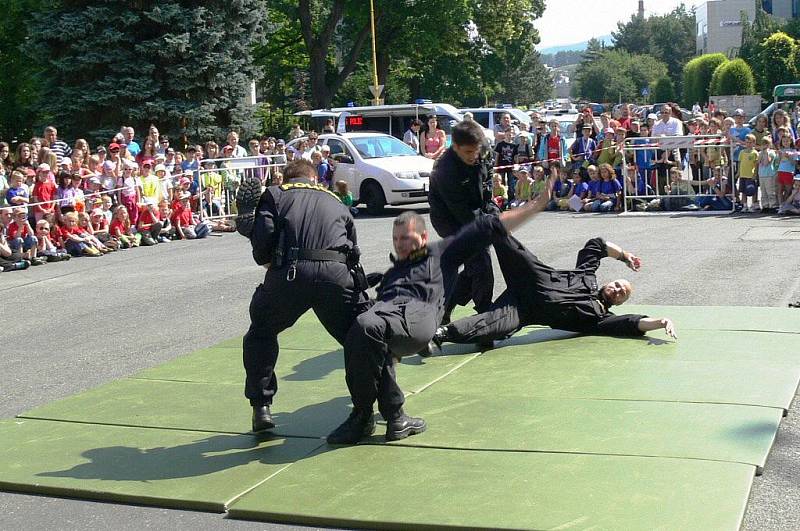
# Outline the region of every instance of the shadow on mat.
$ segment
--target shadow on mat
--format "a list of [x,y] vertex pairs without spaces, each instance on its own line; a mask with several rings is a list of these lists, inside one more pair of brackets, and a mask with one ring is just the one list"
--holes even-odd
[[150,481],[203,476],[257,462],[268,464],[288,464],[305,458],[290,449],[283,450],[290,443],[285,438],[280,445],[266,446],[262,443],[273,438],[253,435],[224,435],[220,434],[204,438],[190,443],[172,447],[139,448],[123,446],[113,446],[88,450],[81,455],[90,462],[77,465],[67,470],[39,473],[43,477],[65,477],[77,479],[97,479],[111,481]]
[[294,372],[283,377],[283,379],[291,381],[309,381],[323,378],[335,370],[344,368],[344,358],[342,348],[303,360],[291,368]]
[[774,424],[767,422],[750,422],[742,425],[734,429],[729,430],[729,434],[734,440],[743,442],[748,439],[753,439],[760,442],[766,436],[773,436],[776,431],[776,427]]
[[[64,477],[78,479],[98,479],[112,481],[150,481],[203,476],[255,462],[266,464],[289,464],[307,458],[307,453],[293,449],[291,436],[266,434],[217,434],[202,438],[187,444],[169,447],[142,448],[123,446],[114,446],[87,450],[80,455],[90,462],[77,465],[67,470],[39,473],[40,477]],[[324,436],[348,416],[350,401],[349,397],[338,397],[322,403],[306,406],[290,413],[278,413],[274,416],[277,432],[282,426],[319,424],[318,431]],[[315,452],[325,452],[335,449],[318,440],[322,448]],[[267,446],[265,442],[278,440],[280,444]],[[307,434],[303,441],[308,442],[313,440]]]

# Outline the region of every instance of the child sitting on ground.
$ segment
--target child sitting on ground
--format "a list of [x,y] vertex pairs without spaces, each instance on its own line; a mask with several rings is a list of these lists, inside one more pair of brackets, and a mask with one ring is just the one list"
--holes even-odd
[[79,226],[78,214],[73,211],[65,213],[62,217],[63,224],[60,230],[66,250],[73,256],[88,256],[95,257],[103,255],[92,243],[92,238],[86,231]]
[[158,243],[162,225],[159,219],[159,214],[155,202],[150,198],[146,198],[144,206],[141,208],[136,227],[137,231],[135,236],[138,243],[143,246],[152,246]]
[[116,250],[116,245],[112,248],[107,246],[99,239],[94,234],[93,227],[89,215],[85,212],[78,212],[78,224],[90,237],[91,242],[101,253],[105,254]]
[[130,219],[127,208],[123,205],[118,205],[113,212],[113,217],[109,229],[111,237],[116,240],[120,249],[126,249],[139,246],[132,232]]
[[[110,224],[104,215],[102,209],[96,208],[89,213],[89,218],[92,235],[97,239],[105,246],[113,250],[117,250],[119,247],[118,242],[112,238],[109,230]],[[82,220],[82,216],[79,213],[79,220]]]
[[173,202],[171,222],[174,225],[176,234],[178,239],[197,239],[206,237],[210,231],[209,226],[201,222],[197,223],[193,217],[190,205],[191,194],[185,190],[178,193],[178,198]]
[[37,257],[37,239],[31,226],[27,218],[27,207],[15,207],[13,210],[13,218],[6,228],[6,235],[9,246],[12,252],[21,254],[23,259],[30,261],[31,265],[41,265],[45,263],[45,259]]
[[358,216],[358,209],[353,206],[353,198],[352,194],[349,190],[348,184],[345,180],[340,180],[335,183],[335,194],[350,211],[353,216]]
[[523,205],[531,199],[533,181],[530,176],[530,172],[527,166],[524,166],[513,172],[513,178],[512,182],[515,181],[514,190],[514,199],[510,201],[509,208],[516,208]]
[[47,219],[41,219],[36,223],[37,251],[37,256],[44,258],[48,262],[56,262],[70,259],[71,255],[58,248],[51,238],[50,234],[51,226]]
[[793,188],[791,193],[785,203],[781,207],[778,212],[778,214],[785,215],[800,215],[800,174],[794,176],[793,181]]
[[171,241],[175,236],[175,232],[170,220],[172,212],[170,208],[170,204],[166,199],[162,199],[159,203],[159,213],[158,217],[162,225],[161,231],[158,239],[159,243],[163,243]]
[[493,201],[501,210],[505,209],[507,201],[507,187],[503,184],[502,177],[498,174],[494,174],[493,179],[493,186],[492,193]]

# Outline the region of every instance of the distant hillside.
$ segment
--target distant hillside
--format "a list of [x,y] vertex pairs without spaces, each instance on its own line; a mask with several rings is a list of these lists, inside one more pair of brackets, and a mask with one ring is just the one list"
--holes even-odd
[[[586,49],[588,44],[588,40],[578,43],[538,49],[539,53],[543,55],[554,54],[560,51],[582,51]],[[607,46],[612,44],[612,35],[603,35],[605,36],[596,37],[599,41],[604,42]]]

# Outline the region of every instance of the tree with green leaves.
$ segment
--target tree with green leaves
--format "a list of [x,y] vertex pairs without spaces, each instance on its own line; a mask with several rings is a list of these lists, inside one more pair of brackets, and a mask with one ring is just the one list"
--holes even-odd
[[748,64],[740,58],[720,64],[715,71],[712,77],[710,92],[713,96],[726,95],[751,95],[756,93],[755,82],[752,70]]
[[667,66],[650,55],[633,55],[623,51],[614,49],[603,52],[597,59],[584,61],[577,69],[576,74],[577,92],[579,96],[593,101],[602,102],[620,101],[627,102],[635,101],[638,97],[642,88],[649,87],[659,79],[667,76]]
[[259,78],[260,70],[252,61],[252,47],[263,42],[265,12],[263,0],[239,0],[232,2],[201,0],[188,4],[180,0],[161,0],[157,2],[122,2],[111,0],[61,0],[32,16],[29,32],[33,57],[42,68],[44,78],[42,107],[66,137],[79,135],[105,141],[125,123],[141,129],[153,122],[162,130],[196,139],[221,136],[224,129],[234,127],[249,135],[255,126],[253,108],[246,102],[251,80]]
[[552,97],[554,88],[552,75],[544,66],[537,51],[532,48],[520,66],[512,73],[509,83],[506,87],[506,100],[511,103],[528,106],[543,101]]
[[3,15],[0,19],[0,71],[4,73],[0,78],[0,138],[4,140],[25,139],[32,136],[34,124],[42,117],[38,103],[42,84],[38,63],[29,59],[24,50],[28,37],[28,29],[26,23],[32,13],[41,10],[44,3],[40,0],[16,0],[8,2],[4,5]]
[[675,100],[675,91],[672,82],[669,77],[665,76],[656,80],[652,87],[651,92],[653,101],[658,102],[671,102]]
[[682,4],[670,12],[663,15],[651,15],[644,19],[632,14],[630,21],[623,23],[618,23],[617,31],[612,33],[615,49],[626,51],[631,54],[638,55],[647,54],[652,56],[666,65],[668,70],[668,74],[674,86],[679,87],[682,83],[682,74],[684,65],[695,55],[696,29],[694,15]]
[[687,108],[697,103],[703,104],[709,100],[709,88],[713,74],[717,67],[728,60],[724,54],[720,53],[707,54],[694,58],[685,65],[683,75],[683,100]]
[[773,34],[761,43],[757,60],[759,83],[761,90],[762,96],[768,99],[772,97],[772,90],[775,85],[796,82],[798,73],[797,63],[799,52],[797,42],[790,36],[782,32],[778,32]]

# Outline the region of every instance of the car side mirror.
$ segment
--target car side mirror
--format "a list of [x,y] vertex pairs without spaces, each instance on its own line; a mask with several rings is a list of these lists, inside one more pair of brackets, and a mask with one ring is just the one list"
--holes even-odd
[[346,154],[342,153],[339,153],[332,156],[333,160],[334,160],[339,163],[350,164],[354,164],[354,161],[352,157]]

